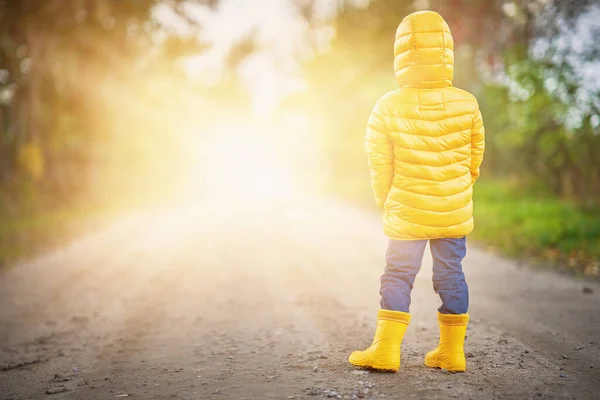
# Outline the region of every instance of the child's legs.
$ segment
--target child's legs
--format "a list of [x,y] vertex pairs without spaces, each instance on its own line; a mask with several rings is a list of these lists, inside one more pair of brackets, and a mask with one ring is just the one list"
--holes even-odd
[[431,240],[430,245],[431,253],[433,257],[433,284],[435,292],[439,295],[443,305],[437,310],[443,314],[463,314],[467,313],[469,301],[468,288],[462,268],[462,261],[466,254],[466,237],[460,238],[448,238]]
[[420,269],[427,240],[417,240],[413,241],[397,240],[390,239],[389,242],[386,257],[386,266],[384,274],[381,277],[381,308],[395,311],[408,312],[410,306],[411,292],[416,275]]

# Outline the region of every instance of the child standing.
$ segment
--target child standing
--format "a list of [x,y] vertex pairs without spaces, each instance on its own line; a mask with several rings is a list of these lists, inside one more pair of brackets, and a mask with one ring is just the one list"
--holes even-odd
[[374,340],[368,350],[352,352],[348,361],[356,366],[396,372],[400,366],[400,346],[410,318],[409,309],[413,282],[420,268],[425,248],[428,240],[433,258],[433,287],[443,302],[438,312],[440,331],[439,345],[425,356],[425,365],[457,372],[466,370],[464,342],[468,320],[468,290],[461,263],[466,253],[466,237],[473,229],[472,187],[478,177],[484,151],[484,129],[477,101],[473,95],[452,85],[454,66],[453,39],[448,25],[440,15],[431,11],[420,11],[407,16],[398,27],[394,45],[395,76],[401,88],[385,95],[377,102],[369,119],[366,140],[366,147],[376,203],[383,211],[384,232],[389,238],[385,271],[381,279],[381,303]]

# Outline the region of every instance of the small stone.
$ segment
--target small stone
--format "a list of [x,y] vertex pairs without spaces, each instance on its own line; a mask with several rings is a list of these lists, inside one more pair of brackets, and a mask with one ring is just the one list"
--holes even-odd
[[441,370],[442,373],[448,373],[449,371],[447,369],[443,368]]
[[559,377],[563,379],[566,379],[567,377],[568,376],[564,374],[560,374]]
[[584,349],[586,347],[583,345],[579,346],[574,349],[577,351]]
[[128,397],[131,395],[124,393],[116,395],[116,397]]
[[352,374],[357,375],[368,375],[369,373],[368,371],[364,370],[354,370],[353,369]]
[[316,366],[313,367],[313,372],[318,372],[318,367]]
[[297,396],[293,395],[289,395],[291,396],[288,396],[285,398],[289,399],[293,399]]
[[565,359],[566,359],[570,358],[565,354],[564,354],[561,356]]
[[46,394],[52,395],[55,394],[63,393],[68,391],[69,390],[65,387],[61,386],[62,387],[58,387],[50,388],[46,390]]
[[582,292],[585,294],[593,294],[594,290],[590,287],[585,286],[582,288]]
[[475,356],[473,354],[469,352],[469,353],[466,354],[466,357],[468,358],[472,358]]
[[529,350],[524,350],[524,353],[527,354],[529,353]]
[[308,389],[308,394],[313,396],[318,395],[322,393],[322,389],[315,387]]
[[504,344],[502,345],[507,344],[508,344],[508,341],[505,339],[500,339],[499,341],[498,339],[498,344]]

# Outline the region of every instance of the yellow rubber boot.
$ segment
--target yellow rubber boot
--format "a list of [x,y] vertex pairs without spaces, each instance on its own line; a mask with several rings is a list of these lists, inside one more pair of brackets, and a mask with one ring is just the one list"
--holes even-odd
[[444,314],[438,313],[438,318],[440,329],[440,338],[438,346],[427,354],[425,358],[425,365],[434,368],[443,368],[452,372],[464,372],[466,369],[466,362],[464,350],[464,342],[469,318],[468,314]]
[[397,372],[400,366],[401,344],[407,327],[410,321],[410,316],[408,313],[381,309],[378,314],[376,334],[370,347],[363,351],[354,351],[347,360],[352,364],[359,367],[375,369],[385,371]]

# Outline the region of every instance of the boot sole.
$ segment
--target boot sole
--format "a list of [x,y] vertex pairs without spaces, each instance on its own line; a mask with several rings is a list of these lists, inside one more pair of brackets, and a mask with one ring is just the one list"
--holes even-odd
[[350,362],[350,364],[360,368],[362,368],[370,370],[374,370],[383,372],[387,372],[396,373],[399,369],[399,367],[391,366],[375,366],[367,364],[365,364]]
[[424,365],[430,368],[441,369],[445,369],[449,372],[456,373],[465,372],[466,370],[466,366],[463,370],[463,368],[455,368],[447,367],[443,365],[440,365],[436,363],[427,364],[429,363],[425,362]]

